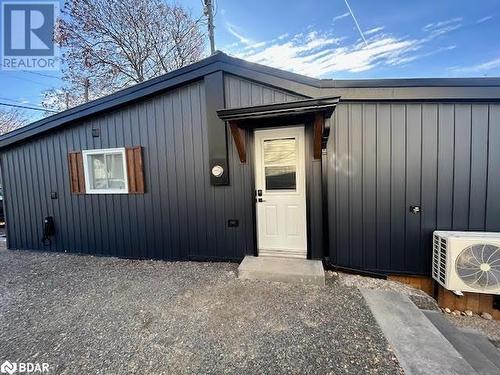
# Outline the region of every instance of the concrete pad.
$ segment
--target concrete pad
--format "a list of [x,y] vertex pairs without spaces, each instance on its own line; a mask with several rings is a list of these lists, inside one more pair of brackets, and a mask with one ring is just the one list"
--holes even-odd
[[396,356],[407,375],[414,374],[454,374],[467,375],[476,374],[475,370],[471,367],[452,345],[413,303],[405,295],[392,291],[369,290],[363,289],[361,291],[376,320],[395,352]]
[[325,276],[322,262],[318,260],[296,259],[277,257],[262,257],[246,256],[238,268],[238,277],[241,279],[265,280],[289,283],[306,284],[325,286]]

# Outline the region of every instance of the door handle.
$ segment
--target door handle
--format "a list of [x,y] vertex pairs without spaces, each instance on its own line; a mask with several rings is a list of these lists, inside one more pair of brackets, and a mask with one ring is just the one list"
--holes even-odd
[[258,202],[265,202],[265,200],[261,198],[258,198]]

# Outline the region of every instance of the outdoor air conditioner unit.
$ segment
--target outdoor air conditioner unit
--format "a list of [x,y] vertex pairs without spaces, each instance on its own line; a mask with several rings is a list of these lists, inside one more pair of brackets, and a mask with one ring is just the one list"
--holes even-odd
[[500,294],[500,233],[477,232],[435,231],[433,239],[433,250],[432,273],[433,278],[445,288],[459,294],[464,291],[469,292],[493,294]]

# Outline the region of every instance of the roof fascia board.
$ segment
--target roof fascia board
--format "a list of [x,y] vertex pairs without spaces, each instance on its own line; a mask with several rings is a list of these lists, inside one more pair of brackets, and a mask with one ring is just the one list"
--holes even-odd
[[221,67],[225,72],[257,82],[262,83],[288,91],[305,97],[332,96],[341,96],[341,101],[350,100],[366,101],[373,100],[401,100],[406,101],[411,100],[428,101],[447,100],[478,100],[483,101],[490,100],[494,101],[500,97],[500,78],[470,78],[404,79],[400,83],[398,79],[368,80],[360,80],[360,84],[355,80],[347,80],[339,81],[311,79],[315,84],[306,84],[300,75],[296,75],[292,73],[288,75],[276,69],[250,63],[243,61],[240,65],[239,60],[237,65],[232,61],[221,63]]
[[104,110],[115,108],[133,101],[146,98],[151,95],[167,90],[186,83],[200,79],[206,75],[221,70],[217,63],[211,63],[195,70],[182,73],[162,80],[157,80],[148,86],[139,85],[76,107],[59,113],[41,120],[9,133],[4,136],[0,137],[0,149],[13,143],[45,131],[50,130],[63,124],[72,121],[79,120],[98,113]]
[[416,87],[496,87],[500,87],[500,78],[494,77],[490,78],[486,77],[477,77],[475,78],[413,78],[391,79],[370,79],[348,80],[330,80],[333,85],[327,86],[331,88],[375,88]]
[[335,95],[341,96],[341,101],[415,101],[484,101],[494,102],[500,100],[500,87],[411,87],[389,88],[381,88],[374,87],[370,88],[355,88],[333,89],[324,90],[322,94]]

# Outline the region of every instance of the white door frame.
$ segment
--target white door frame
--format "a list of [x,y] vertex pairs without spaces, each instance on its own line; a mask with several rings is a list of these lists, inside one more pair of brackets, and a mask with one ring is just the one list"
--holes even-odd
[[[277,256],[307,258],[307,213],[305,157],[305,126],[291,126],[287,127],[256,129],[254,133],[255,169],[256,215],[257,248],[259,256]],[[292,190],[266,190],[264,158],[264,141],[276,139],[287,139],[294,138],[296,146],[296,187]],[[262,190],[262,196],[257,196],[257,190]],[[259,198],[264,201],[259,203]],[[268,230],[270,224],[272,229]]]

